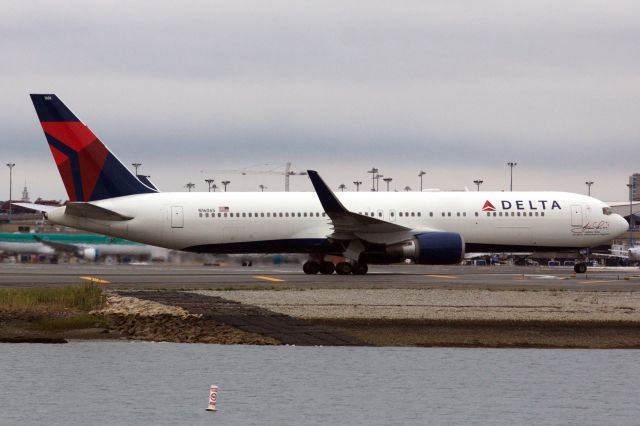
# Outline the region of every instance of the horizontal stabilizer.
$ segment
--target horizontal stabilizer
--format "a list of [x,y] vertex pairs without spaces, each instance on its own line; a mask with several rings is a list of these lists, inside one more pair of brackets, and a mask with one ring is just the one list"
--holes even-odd
[[21,207],[37,211],[44,212],[48,212],[56,209],[60,207],[59,206],[55,206],[39,204],[30,203],[16,202],[12,202],[11,204]]
[[74,216],[83,217],[91,219],[113,221],[124,221],[134,219],[130,216],[126,216],[108,209],[89,203],[69,203],[66,207],[65,214]]

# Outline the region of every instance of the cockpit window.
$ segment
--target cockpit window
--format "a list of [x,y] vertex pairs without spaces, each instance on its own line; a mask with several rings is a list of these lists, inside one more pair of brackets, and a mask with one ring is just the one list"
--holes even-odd
[[612,209],[609,207],[603,207],[603,209],[602,210],[604,215],[611,215],[612,213]]

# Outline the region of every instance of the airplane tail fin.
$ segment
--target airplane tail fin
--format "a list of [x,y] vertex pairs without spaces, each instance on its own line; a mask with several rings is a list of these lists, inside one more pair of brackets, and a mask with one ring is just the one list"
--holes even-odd
[[91,130],[76,117],[55,94],[30,94],[31,98],[55,161],[63,181],[70,201],[86,202],[129,195],[158,192],[154,189],[144,184],[110,152],[108,148],[93,134]]

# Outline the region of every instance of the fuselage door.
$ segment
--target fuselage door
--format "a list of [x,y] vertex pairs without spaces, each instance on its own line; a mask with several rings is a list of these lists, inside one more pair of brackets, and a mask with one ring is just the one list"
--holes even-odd
[[171,227],[174,228],[183,228],[184,226],[183,206],[171,206]]
[[578,205],[572,205],[571,208],[571,225],[577,227],[582,227],[583,225],[583,217],[582,206]]

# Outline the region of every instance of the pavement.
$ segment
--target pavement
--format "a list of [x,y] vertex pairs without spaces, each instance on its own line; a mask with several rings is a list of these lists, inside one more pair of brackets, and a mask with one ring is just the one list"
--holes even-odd
[[437,266],[405,265],[371,266],[368,274],[363,276],[309,275],[302,274],[301,265],[257,266],[250,267],[152,264],[122,265],[82,264],[2,264],[0,268],[0,287],[58,287],[86,282],[93,282],[108,289],[121,290],[127,289],[134,290],[152,289],[175,290],[200,289],[224,290],[229,289],[272,289],[276,288],[297,289],[371,289],[388,288],[411,289],[477,289],[500,290],[576,290],[599,291],[640,291],[640,268],[590,268],[586,274],[575,274],[571,268],[492,266]]

